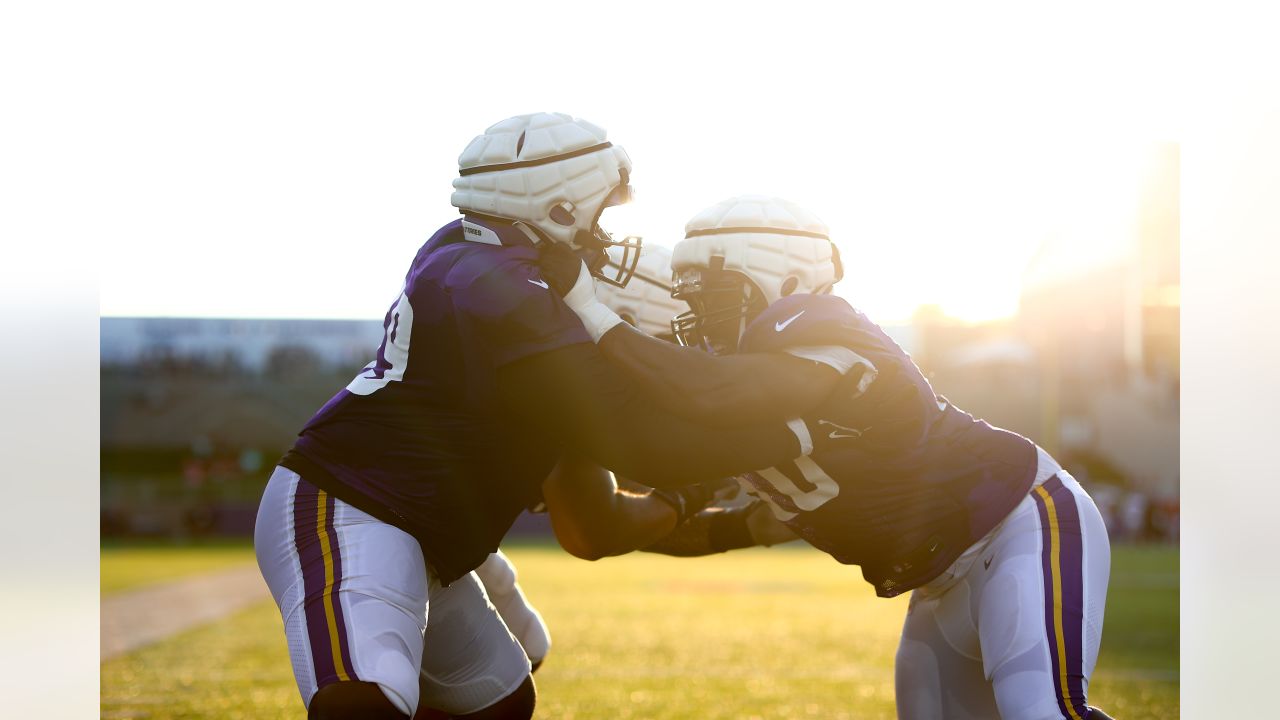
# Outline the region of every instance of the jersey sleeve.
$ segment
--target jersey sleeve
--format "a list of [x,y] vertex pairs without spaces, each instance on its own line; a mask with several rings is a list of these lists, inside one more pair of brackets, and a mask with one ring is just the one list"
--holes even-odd
[[836,345],[826,345],[822,346],[797,346],[789,347],[784,351],[789,355],[829,366],[842,375],[846,374],[855,367],[860,365],[874,370],[873,363],[847,347]]
[[794,349],[815,348],[829,348],[845,348],[856,354],[875,340],[867,332],[865,318],[843,299],[833,295],[794,295],[779,300],[768,307],[746,328],[739,345],[739,352],[789,352]]
[[492,365],[498,367],[529,356],[580,343],[590,343],[591,339],[580,321],[540,276],[538,269],[533,263],[507,262],[477,276],[463,287],[450,289],[459,330],[487,355]]
[[829,295],[800,295],[782,299],[769,307],[748,326],[740,344],[740,352],[780,352],[829,366],[856,383],[851,391],[854,398],[864,393],[879,374],[875,364],[860,352],[873,338],[867,335],[865,318],[841,298]]

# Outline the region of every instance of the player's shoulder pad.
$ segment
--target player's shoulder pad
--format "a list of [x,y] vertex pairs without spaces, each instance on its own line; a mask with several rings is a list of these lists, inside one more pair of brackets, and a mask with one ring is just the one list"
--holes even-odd
[[739,346],[740,352],[760,352],[781,351],[792,347],[835,345],[856,349],[862,343],[868,321],[864,315],[852,307],[843,298],[833,295],[798,294],[780,299],[771,305],[751,322],[743,334]]
[[554,305],[562,302],[542,277],[535,252],[530,248],[509,248],[484,246],[464,254],[445,276],[445,287],[453,297],[455,309],[486,315],[502,315],[525,305]]

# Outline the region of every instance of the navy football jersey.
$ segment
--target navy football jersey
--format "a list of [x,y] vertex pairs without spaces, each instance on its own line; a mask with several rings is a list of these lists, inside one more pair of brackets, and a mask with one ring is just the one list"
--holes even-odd
[[282,463],[337,497],[416,536],[439,581],[447,584],[478,565],[494,550],[520,511],[539,500],[541,483],[554,465],[559,451],[536,443],[495,411],[495,372],[500,366],[531,355],[590,340],[578,319],[540,276],[536,249],[523,233],[512,226],[469,218],[444,225],[416,254],[401,291],[384,318],[384,338],[374,360],[310,419]]
[[[848,348],[875,367],[871,372],[863,363],[849,371],[831,398],[803,419],[814,442],[812,452],[784,465],[747,474],[746,480],[772,505],[776,515],[811,544],[847,564],[857,564],[880,596],[890,597],[924,584],[945,570],[964,550],[987,534],[1029,491],[1036,472],[1037,452],[1030,440],[980,421],[938,397],[909,356],[872,321],[835,295],[794,295],[775,302],[746,328],[739,352],[775,352],[795,348],[834,346]],[[863,372],[875,373],[869,384]]]

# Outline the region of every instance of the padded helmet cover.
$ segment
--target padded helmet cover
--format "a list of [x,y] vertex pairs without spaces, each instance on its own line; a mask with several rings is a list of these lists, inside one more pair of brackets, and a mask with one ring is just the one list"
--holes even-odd
[[785,295],[796,293],[826,293],[841,276],[838,254],[830,240],[827,226],[813,213],[785,199],[758,195],[744,195],[725,200],[701,211],[685,225],[686,238],[674,247],[671,267],[677,276],[688,270],[702,270],[714,268],[713,258],[723,258],[723,270],[740,274],[771,304]]
[[626,202],[630,196],[628,181],[632,166],[626,151],[608,142],[604,128],[563,113],[536,113],[512,117],[495,124],[471,141],[458,158],[459,176],[453,182],[452,205],[463,211],[492,216],[528,225],[550,240],[576,247],[580,232],[593,233],[602,210],[609,205]]

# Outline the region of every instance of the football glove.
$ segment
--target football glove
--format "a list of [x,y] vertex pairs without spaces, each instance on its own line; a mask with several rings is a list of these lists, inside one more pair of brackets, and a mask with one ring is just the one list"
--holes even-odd
[[687,520],[703,510],[716,499],[716,491],[720,488],[720,483],[702,483],[683,487],[676,489],[653,489],[651,495],[669,504],[676,512],[677,518],[676,527],[683,525]]
[[566,305],[577,315],[594,342],[598,342],[605,333],[623,321],[619,316],[601,302],[596,295],[594,279],[586,264],[573,250],[555,243],[545,243],[539,254],[539,265],[544,279],[553,290],[561,295]]

